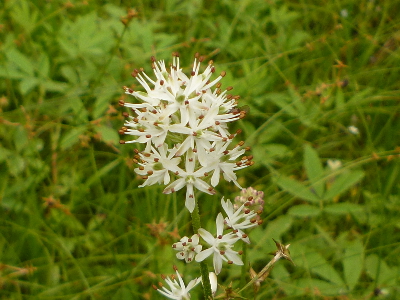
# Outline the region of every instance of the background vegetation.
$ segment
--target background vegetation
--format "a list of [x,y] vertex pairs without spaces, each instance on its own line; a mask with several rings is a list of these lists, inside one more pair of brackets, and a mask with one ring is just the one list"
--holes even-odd
[[[246,259],[259,271],[270,259],[269,252],[274,250],[273,238],[290,245],[295,267],[286,261],[279,262],[260,290],[257,299],[398,299],[400,295],[400,197],[399,193],[400,83],[400,2],[387,0],[323,0],[319,1],[265,0],[193,0],[110,1],[80,0],[4,0],[0,8],[0,299],[163,299],[151,286],[161,280],[159,274],[172,274],[172,264],[177,264],[186,281],[198,275],[196,264],[186,266],[176,260],[171,246],[180,236],[192,234],[189,213],[184,207],[184,194],[162,195],[162,187],[137,188],[142,181],[133,172],[132,145],[120,145],[117,130],[123,123],[122,111],[117,104],[123,93],[122,86],[134,86],[138,83],[129,75],[133,69],[142,67],[151,75],[150,56],[169,61],[174,50],[180,52],[182,64],[189,69],[194,53],[199,52],[215,62],[218,72],[227,71],[222,87],[234,86],[234,93],[241,95],[240,105],[250,106],[249,117],[236,126],[244,129],[241,137],[252,149],[256,165],[238,173],[242,185],[254,187],[265,192],[264,224],[249,234],[253,241]],[[240,192],[232,185],[220,184],[214,197],[198,195],[205,228],[212,228],[222,195],[232,199]],[[241,269],[237,265],[224,269],[218,279],[222,285],[237,284]],[[343,167],[333,170],[326,166],[328,159],[340,160]],[[358,127],[359,134],[350,133],[348,126]]]

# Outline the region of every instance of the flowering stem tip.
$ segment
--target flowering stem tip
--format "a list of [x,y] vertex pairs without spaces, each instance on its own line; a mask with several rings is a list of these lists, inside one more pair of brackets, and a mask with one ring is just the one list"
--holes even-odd
[[130,103],[120,100],[119,104],[130,109],[131,115],[127,113],[122,114],[128,119],[118,133],[131,136],[133,140],[121,141],[122,144],[135,143],[143,144],[143,151],[135,150],[134,161],[137,165],[135,172],[143,177],[144,181],[140,187],[156,184],[162,184],[167,185],[162,193],[169,194],[186,187],[186,196],[185,205],[189,211],[193,212],[195,205],[195,189],[211,195],[216,193],[214,188],[218,185],[221,175],[226,181],[234,183],[240,188],[235,172],[253,164],[252,157],[244,155],[248,148],[243,148],[244,141],[231,147],[232,140],[240,131],[231,134],[228,130],[228,123],[244,118],[245,112],[237,108],[237,101],[240,97],[228,93],[232,87],[221,90],[220,80],[226,75],[224,71],[214,79],[210,79],[216,70],[211,61],[201,73],[200,66],[203,58],[196,54],[191,72],[189,76],[182,72],[178,55],[174,54],[171,66],[167,68],[164,61],[157,61],[152,57],[152,67],[155,79],[148,76],[142,69],[135,70],[132,74],[142,87],[144,91],[137,91],[128,87],[124,87],[126,94],[134,97],[134,103]]

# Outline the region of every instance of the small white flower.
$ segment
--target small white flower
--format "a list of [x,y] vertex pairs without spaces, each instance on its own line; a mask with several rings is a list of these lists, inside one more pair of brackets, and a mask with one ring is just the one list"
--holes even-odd
[[163,276],[163,278],[170,288],[168,289],[161,285],[161,288],[157,288],[154,284],[153,286],[157,291],[168,298],[176,300],[190,300],[190,295],[189,291],[193,288],[199,283],[201,282],[201,277],[195,279],[190,281],[186,287],[183,280],[176,267],[174,267],[178,281],[176,280],[175,276],[171,276],[171,278]]
[[176,255],[178,259],[184,259],[186,263],[190,263],[193,259],[197,253],[201,251],[202,247],[199,243],[199,236],[200,235],[196,234],[190,238],[186,237],[186,236],[181,239],[180,242],[174,243],[172,246],[173,249],[179,251]]
[[349,14],[347,9],[343,9],[340,11],[340,15],[344,18],[346,18],[350,15]]
[[340,160],[328,159],[327,162],[328,167],[333,171],[334,171],[338,169],[342,166],[342,164]]
[[163,192],[164,194],[168,194],[179,190],[185,186],[187,187],[185,205],[192,214],[195,206],[195,202],[194,189],[195,188],[208,194],[215,194],[215,190],[207,183],[200,178],[205,176],[203,174],[207,172],[208,168],[203,167],[195,171],[196,161],[196,156],[192,150],[189,150],[186,155],[186,170],[181,169],[174,174],[180,177],[165,188]]
[[352,125],[353,126],[349,126],[348,128],[349,132],[353,134],[354,135],[358,135],[359,133],[359,129],[356,127]]
[[235,233],[229,233],[222,236],[224,225],[224,221],[223,217],[220,212],[217,217],[216,223],[217,229],[217,233],[216,237],[212,237],[214,236],[206,230],[201,227],[198,231],[200,235],[211,247],[198,253],[195,258],[196,262],[200,262],[207,258],[208,256],[213,255],[213,264],[215,272],[217,275],[221,272],[222,266],[222,261],[226,261],[230,264],[243,265],[243,263],[240,257],[238,252],[231,249],[234,243],[240,239]]
[[233,229],[237,236],[249,245],[250,241],[248,237],[242,230],[254,227],[258,225],[256,218],[257,217],[257,213],[253,211],[246,208],[244,203],[239,209],[235,210],[233,204],[229,199],[224,202],[224,198],[222,198],[221,201],[222,206],[227,215],[224,221],[227,226]]

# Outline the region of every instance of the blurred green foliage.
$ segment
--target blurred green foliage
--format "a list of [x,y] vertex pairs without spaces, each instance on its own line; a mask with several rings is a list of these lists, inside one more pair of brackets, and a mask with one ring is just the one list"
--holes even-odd
[[[141,181],[133,172],[133,146],[120,146],[117,130],[124,122],[117,102],[123,95],[122,86],[137,86],[130,74],[133,69],[142,67],[151,75],[150,56],[169,61],[172,51],[180,52],[183,65],[190,67],[193,55],[198,52],[213,60],[220,71],[227,70],[222,87],[234,86],[234,91],[241,96],[240,105],[249,105],[251,117],[239,122],[243,132],[241,136],[252,149],[256,165],[238,173],[240,183],[266,192],[264,224],[250,233],[253,243],[248,250],[247,259],[257,271],[269,261],[268,253],[274,250],[273,238],[289,244],[296,267],[280,261],[260,290],[257,299],[349,299],[399,298],[400,293],[400,247],[399,138],[400,2],[385,0],[331,1],[251,0],[151,0],[121,1],[69,0],[4,0],[0,8],[0,299],[163,299],[150,287],[160,280],[159,273],[172,274],[172,264],[178,265],[186,280],[199,275],[196,264],[185,266],[176,260],[170,245],[184,235],[191,235],[190,216],[184,208],[183,194],[162,195],[162,187],[137,188]],[[215,197],[198,196],[205,227],[212,227],[219,207],[221,195],[231,199],[239,193],[235,187],[221,183]],[[225,287],[240,276],[240,267],[230,265],[218,278]],[[341,160],[342,166],[334,171],[326,166],[329,159]],[[358,127],[359,134],[351,134],[349,126]],[[250,290],[245,297],[253,298]]]

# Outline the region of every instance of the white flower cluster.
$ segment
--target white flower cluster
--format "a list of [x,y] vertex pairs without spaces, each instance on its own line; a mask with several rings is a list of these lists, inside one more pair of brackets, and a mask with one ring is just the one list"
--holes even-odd
[[[226,261],[229,264],[244,265],[240,257],[241,252],[238,252],[232,249],[233,245],[239,240],[250,243],[248,236],[242,231],[261,224],[261,221],[257,221],[257,212],[244,208],[249,205],[248,201],[236,210],[230,200],[224,201],[223,197],[220,202],[227,216],[225,219],[221,213],[218,214],[216,221],[216,234],[214,237],[210,232],[200,227],[198,233],[210,247],[202,251],[202,247],[199,243],[199,239],[198,235],[193,235],[192,238],[183,237],[180,242],[175,243],[172,247],[178,251],[177,256],[178,259],[185,259],[186,263],[191,262],[194,256],[197,262],[201,262],[209,256],[213,255],[213,264],[215,272],[217,275],[221,272],[222,266],[222,261]],[[225,226],[231,231],[223,235]]]
[[229,133],[227,127],[228,123],[244,117],[246,113],[237,108],[237,101],[240,97],[227,94],[233,88],[229,87],[222,91],[220,81],[225,75],[224,71],[214,80],[209,80],[215,71],[212,60],[204,71],[200,73],[200,65],[203,59],[196,55],[190,77],[184,74],[180,68],[178,55],[174,53],[172,66],[168,70],[163,60],[158,62],[153,58],[152,63],[155,79],[152,79],[141,70],[135,70],[132,74],[138,81],[145,91],[136,91],[125,86],[125,93],[135,97],[139,103],[130,103],[120,100],[120,105],[130,108],[134,115],[124,114],[128,118],[119,133],[134,136],[132,141],[121,141],[121,143],[144,143],[144,151],[135,150],[135,161],[139,166],[134,170],[146,180],[140,187],[156,184],[163,184],[168,186],[163,191],[166,195],[186,187],[186,206],[191,213],[195,208],[194,188],[211,195],[215,193],[214,187],[218,184],[222,173],[224,179],[233,182],[240,188],[235,172],[253,164],[252,156],[244,156],[245,149],[242,141],[233,147],[229,147],[233,139],[239,131],[234,134]]

